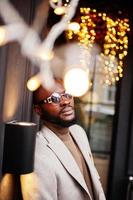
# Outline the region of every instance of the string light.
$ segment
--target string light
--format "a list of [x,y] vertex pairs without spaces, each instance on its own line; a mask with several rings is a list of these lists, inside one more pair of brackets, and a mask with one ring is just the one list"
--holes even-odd
[[70,22],[72,23],[68,23],[68,29],[74,32],[75,33],[77,33],[79,31],[80,27],[79,23],[75,22]]
[[67,9],[63,6],[59,6],[61,7],[58,7],[54,9],[54,13],[57,15],[61,15],[65,14],[66,10]]
[[81,16],[79,26],[80,24],[80,28],[78,32],[74,32],[73,30],[68,28],[67,32],[66,33],[68,40],[77,39],[81,45],[88,47],[86,48],[93,47],[94,43],[98,43],[100,46],[102,50],[101,55],[101,60],[102,60],[101,64],[99,68],[99,72],[102,72],[104,78],[101,82],[106,84],[108,85],[115,84],[115,82],[120,80],[121,77],[123,77],[123,73],[124,59],[128,52],[128,38],[127,34],[130,30],[129,24],[129,20],[127,18],[114,20],[108,16],[107,15],[106,13],[98,13],[95,9],[87,8],[80,8],[80,10]]
[[42,60],[51,60],[54,56],[54,52],[53,51],[49,51],[42,48],[40,48],[37,52],[36,56]]
[[53,3],[58,3],[58,0],[52,0]]
[[[116,82],[114,81],[119,81],[122,76],[123,78],[123,73],[122,75],[123,69],[123,60],[126,55],[127,55],[128,42],[128,38],[126,35],[128,30],[129,32],[130,28],[129,30],[128,20],[126,19],[121,20],[119,19],[115,20],[115,21],[110,18],[106,16],[102,16],[103,20],[106,22],[107,26],[106,37],[105,35],[104,42],[104,48],[103,52],[105,56],[108,56],[109,61],[106,65],[106,59],[103,60],[105,60],[104,65],[106,68],[106,73],[104,70],[104,74],[108,74],[108,83],[106,80],[106,83],[110,85],[111,84]],[[114,63],[114,61],[117,57],[117,63]],[[104,59],[104,56],[103,57]]]
[[62,15],[66,13],[67,9],[67,8],[69,5],[69,0],[66,0],[65,4],[64,2],[63,4],[62,0],[50,0],[50,4],[53,9],[54,9],[54,13],[57,15]]

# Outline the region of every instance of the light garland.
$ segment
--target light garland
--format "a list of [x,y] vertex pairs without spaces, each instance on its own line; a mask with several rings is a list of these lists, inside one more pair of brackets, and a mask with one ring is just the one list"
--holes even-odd
[[[100,55],[103,57],[108,56],[109,60],[108,59],[108,63],[105,58],[104,67],[105,70],[104,72],[106,79],[106,83],[110,85],[111,84],[116,82],[114,81],[119,81],[120,78],[123,77],[123,67],[124,65],[123,60],[124,58],[127,54],[128,42],[127,31],[131,30],[129,29],[128,20],[126,19],[122,20],[118,19],[115,21],[108,17],[104,17],[103,20],[105,20],[107,24],[107,30],[104,43],[104,47],[103,54]],[[116,61],[116,57],[117,59],[117,64]]]
[[93,43],[98,43],[102,49],[101,56],[101,64],[99,68],[99,72],[103,74],[104,78],[101,82],[109,85],[113,84],[120,79],[123,75],[124,58],[127,54],[128,44],[128,38],[127,34],[130,30],[129,25],[129,20],[125,18],[126,19],[118,19],[114,20],[109,17],[106,13],[98,13],[95,9],[87,8],[80,8],[81,18],[79,23],[80,27],[79,31],[75,32],[73,30],[69,29],[68,28],[67,35],[68,40],[70,40],[75,39],[79,41],[80,45],[84,45],[88,48],[93,46],[95,44]]

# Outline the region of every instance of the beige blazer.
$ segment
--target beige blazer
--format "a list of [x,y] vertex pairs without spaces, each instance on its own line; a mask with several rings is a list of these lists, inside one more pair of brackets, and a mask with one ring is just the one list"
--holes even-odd
[[[37,175],[38,181],[37,186],[38,184],[37,192],[38,196],[38,200],[92,200],[84,179],[82,174],[79,168],[72,155],[65,145],[51,130],[44,126],[41,131],[37,135],[36,145],[35,158],[35,172]],[[78,125],[74,125],[70,127],[70,131],[74,139],[82,153],[90,171],[91,176],[94,187],[95,196],[96,200],[105,200],[104,193],[100,182],[100,178],[94,165],[92,156],[90,148],[86,134],[82,128]]]

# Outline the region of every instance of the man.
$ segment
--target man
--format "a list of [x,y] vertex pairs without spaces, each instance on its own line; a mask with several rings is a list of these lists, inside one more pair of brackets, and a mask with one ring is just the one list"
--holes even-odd
[[35,90],[33,97],[35,110],[40,116],[43,121],[43,126],[41,130],[37,135],[36,145],[35,160],[35,173],[37,174],[38,182],[38,187],[37,192],[39,196],[38,200],[105,200],[104,193],[100,182],[99,177],[94,165],[92,156],[86,134],[82,128],[78,125],[74,125],[75,123],[74,101],[72,96],[70,94],[66,93],[64,87],[60,81],[56,81],[56,85],[54,90],[49,91],[41,86],[36,92]]

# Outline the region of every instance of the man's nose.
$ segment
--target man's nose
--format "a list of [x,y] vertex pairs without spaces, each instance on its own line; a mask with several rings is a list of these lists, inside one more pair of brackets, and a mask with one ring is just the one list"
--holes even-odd
[[61,100],[60,105],[63,106],[70,104],[70,99],[68,99],[64,97],[62,97]]

